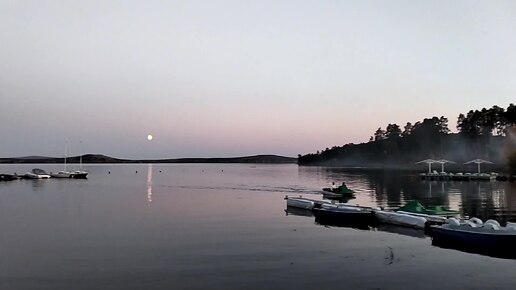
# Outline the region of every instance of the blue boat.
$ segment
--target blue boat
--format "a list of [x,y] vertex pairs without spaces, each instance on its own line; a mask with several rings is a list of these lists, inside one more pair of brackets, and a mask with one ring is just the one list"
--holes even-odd
[[482,224],[477,224],[469,222],[463,223],[454,222],[442,225],[437,225],[431,226],[430,234],[432,237],[432,245],[444,248],[448,248],[460,250],[466,252],[474,253],[496,257],[516,259],[516,227],[513,223],[510,226],[502,227],[495,221],[489,220]]

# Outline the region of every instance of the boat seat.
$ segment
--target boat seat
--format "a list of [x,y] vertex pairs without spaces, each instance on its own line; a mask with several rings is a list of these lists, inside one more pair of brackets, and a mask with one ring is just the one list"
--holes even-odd
[[476,224],[478,226],[482,226],[483,224],[482,220],[478,218],[474,217],[472,218],[470,218],[469,221]]
[[498,221],[491,219],[487,220],[484,224],[484,226],[488,224],[493,224],[499,228],[500,227],[500,223],[499,225]]
[[487,223],[482,227],[487,228],[494,230],[499,230],[500,228],[501,227],[493,223]]
[[464,226],[468,226],[474,228],[483,226],[470,221],[466,221],[462,224],[460,225]]
[[446,223],[451,225],[458,226],[460,225],[459,220],[455,218],[448,218],[446,221]]

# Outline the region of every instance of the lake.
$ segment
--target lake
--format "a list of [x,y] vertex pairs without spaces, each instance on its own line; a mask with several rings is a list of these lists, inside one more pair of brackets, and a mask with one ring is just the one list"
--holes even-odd
[[[426,205],[445,205],[459,210],[465,215],[516,222],[516,183],[502,182],[455,182],[421,181],[405,172],[389,171],[353,171],[336,168],[302,167],[295,165],[207,164],[163,164],[111,165],[86,165],[84,169],[90,172],[87,180],[60,179],[38,180],[20,180],[0,183],[0,289],[310,289],[514,289],[516,260],[496,258],[432,246],[430,238],[415,230],[384,226],[370,230],[316,225],[312,216],[286,212],[285,195],[321,198],[319,190],[334,181],[338,184],[343,181],[358,193],[348,203],[395,208],[414,198]],[[35,167],[55,172],[63,168],[58,165],[0,165],[0,173],[23,173]]]

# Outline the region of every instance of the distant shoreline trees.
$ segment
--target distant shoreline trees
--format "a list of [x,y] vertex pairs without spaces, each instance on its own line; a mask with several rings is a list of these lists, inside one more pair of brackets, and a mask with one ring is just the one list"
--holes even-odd
[[378,128],[366,143],[337,146],[305,155],[298,155],[298,164],[304,165],[392,167],[405,166],[419,160],[428,158],[441,159],[454,159],[460,162],[466,160],[478,158],[490,159],[494,162],[506,164],[516,145],[506,138],[512,129],[516,128],[516,107],[513,103],[505,109],[495,105],[490,109],[471,110],[466,114],[460,114],[457,119],[457,127],[458,133],[450,133],[448,126],[448,119],[443,116],[428,118],[415,123],[407,122],[403,129],[397,124],[388,124],[384,129]]

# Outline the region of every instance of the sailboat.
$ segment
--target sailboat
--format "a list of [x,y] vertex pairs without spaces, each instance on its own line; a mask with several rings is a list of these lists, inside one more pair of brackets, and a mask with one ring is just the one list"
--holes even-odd
[[66,168],[67,162],[66,164],[67,158],[67,148],[66,143],[65,141],[64,156],[64,166],[63,170],[58,172],[59,173],[50,173],[50,176],[53,178],[70,178],[74,177],[74,173],[66,170]]
[[[72,173],[72,178],[81,179],[86,179],[88,174],[88,172],[84,171],[82,165],[82,152],[79,157],[79,161],[80,165],[79,169],[73,172]],[[82,140],[80,143],[82,144]]]

